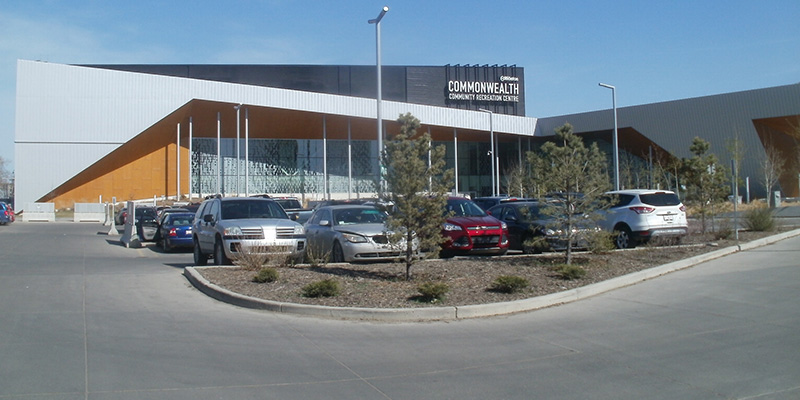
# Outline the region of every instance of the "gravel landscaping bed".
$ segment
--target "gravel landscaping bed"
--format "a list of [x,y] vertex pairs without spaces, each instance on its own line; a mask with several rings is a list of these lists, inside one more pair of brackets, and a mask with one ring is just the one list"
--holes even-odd
[[[501,257],[457,257],[453,259],[435,259],[422,261],[411,267],[412,281],[405,281],[405,264],[397,263],[302,265],[276,268],[281,276],[275,283],[254,283],[255,270],[238,267],[219,267],[197,268],[205,279],[216,285],[247,296],[281,302],[344,307],[399,308],[441,306],[455,306],[509,301],[533,297],[571,289],[734,245],[734,239],[715,240],[711,234],[693,234],[685,238],[681,246],[641,246],[634,249],[613,251],[603,254],[584,252],[573,254],[573,263],[586,270],[585,277],[573,280],[562,279],[553,267],[564,262],[564,253],[547,253],[540,255],[512,255]],[[302,296],[302,287],[309,283],[329,278],[339,282],[340,295],[333,297],[310,298]],[[526,289],[510,295],[492,290],[492,283],[500,275],[511,275],[525,278],[530,284]],[[445,283],[450,289],[444,300],[433,302],[418,301],[418,286],[426,282]],[[740,232],[740,243],[775,234],[777,232]]]

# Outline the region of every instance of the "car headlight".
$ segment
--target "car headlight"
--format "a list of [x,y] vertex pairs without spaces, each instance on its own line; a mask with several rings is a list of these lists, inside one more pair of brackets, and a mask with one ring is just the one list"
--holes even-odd
[[343,237],[348,241],[354,243],[363,243],[367,242],[367,239],[363,236],[347,233],[342,233]]
[[463,229],[459,226],[451,223],[445,223],[443,226],[443,230],[446,231],[460,231]]
[[238,226],[229,226],[231,227],[226,227],[223,232],[224,236],[240,236],[242,235],[242,231],[240,227]]
[[305,234],[305,231],[304,226],[300,225],[298,225],[294,227],[294,234],[297,235],[301,235]]
[[507,230],[508,228],[507,223],[502,221],[501,222],[501,227],[503,230]]
[[556,235],[557,232],[554,230],[549,228],[545,230],[545,234],[548,236],[552,236]]

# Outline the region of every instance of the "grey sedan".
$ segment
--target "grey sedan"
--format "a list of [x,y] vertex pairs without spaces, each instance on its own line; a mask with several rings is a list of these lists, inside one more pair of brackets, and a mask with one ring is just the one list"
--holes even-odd
[[360,205],[333,205],[317,208],[305,225],[308,244],[307,256],[317,258],[321,260],[327,259],[334,262],[377,261],[396,260],[401,257],[400,246],[392,246],[389,242],[389,236],[385,223],[387,215],[375,207]]

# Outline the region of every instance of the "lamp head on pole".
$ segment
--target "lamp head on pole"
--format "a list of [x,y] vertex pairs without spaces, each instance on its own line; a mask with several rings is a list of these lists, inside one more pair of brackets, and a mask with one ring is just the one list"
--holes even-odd
[[615,88],[616,87],[608,84],[603,83],[599,83],[599,86],[607,88],[614,90]]
[[387,12],[389,11],[389,7],[388,6],[384,6],[381,11],[377,18],[368,20],[368,23],[371,24],[375,24],[379,23],[386,13]]

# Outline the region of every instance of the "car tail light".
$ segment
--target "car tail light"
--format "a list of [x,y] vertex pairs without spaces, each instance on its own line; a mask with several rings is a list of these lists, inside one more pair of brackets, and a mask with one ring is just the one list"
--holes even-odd
[[679,208],[680,211],[685,213],[686,209],[687,208],[683,205],[682,204]]
[[175,228],[171,228],[169,232],[169,236],[172,237],[176,237],[177,235],[177,229]]
[[647,214],[651,213],[655,211],[655,208],[651,207],[637,206],[633,206],[635,207],[630,207],[628,208],[638,214]]

